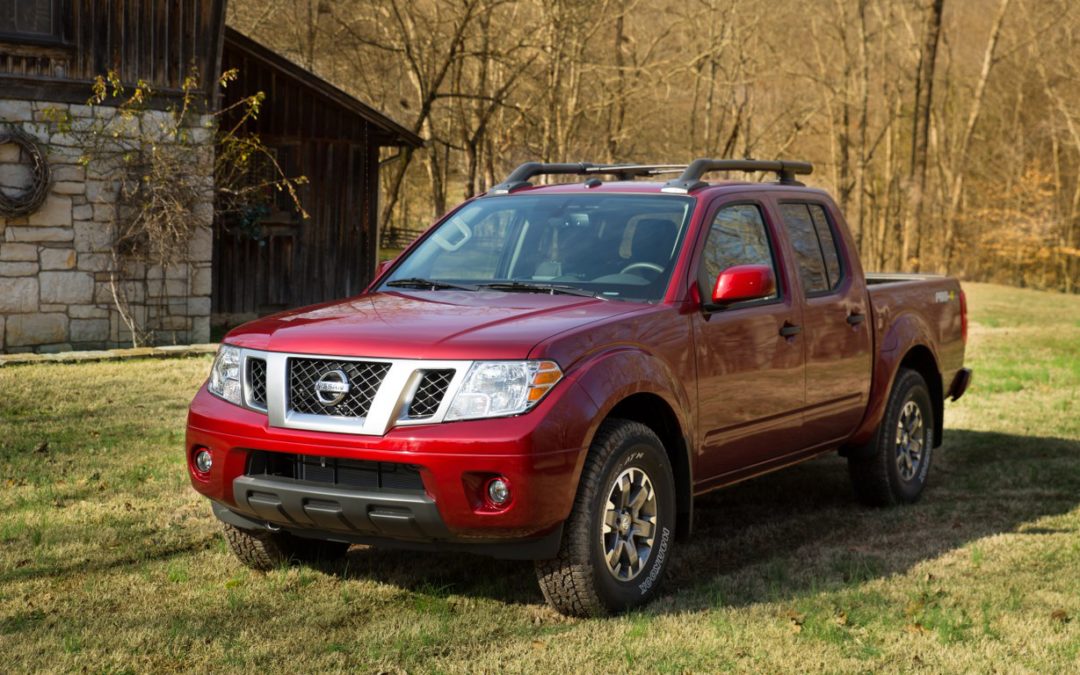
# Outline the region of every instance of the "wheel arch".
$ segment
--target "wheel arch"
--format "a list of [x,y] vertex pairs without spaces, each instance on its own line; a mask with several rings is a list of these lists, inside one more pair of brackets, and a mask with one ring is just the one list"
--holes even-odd
[[[943,423],[944,395],[943,384],[939,368],[936,359],[931,351],[926,345],[919,344],[911,347],[901,360],[896,373],[901,369],[906,368],[919,373],[926,383],[930,391],[931,401],[934,408],[934,440],[933,447],[940,447],[943,436]],[[897,376],[894,372],[893,381]]]
[[661,441],[668,455],[674,477],[676,490],[676,539],[683,542],[689,537],[692,526],[693,506],[692,467],[688,441],[679,419],[675,412],[666,400],[657,394],[649,392],[639,392],[622,399],[611,408],[603,419],[623,419],[643,424],[653,431]]

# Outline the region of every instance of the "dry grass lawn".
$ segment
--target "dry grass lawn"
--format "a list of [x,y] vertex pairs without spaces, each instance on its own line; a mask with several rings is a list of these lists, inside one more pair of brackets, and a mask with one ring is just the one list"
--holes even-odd
[[529,563],[352,548],[346,563],[331,570],[297,567],[260,575],[241,568],[226,550],[206,502],[188,487],[182,454],[185,405],[208,371],[209,359],[4,367],[0,378],[0,670],[122,672],[197,671],[779,671],[1080,672],[1080,298],[975,284],[967,286],[973,318],[968,359],[977,375],[965,399],[946,408],[947,439],[931,474],[931,486],[918,506],[879,512],[853,504],[843,461],[831,456],[711,495],[699,501],[695,539],[679,549],[661,599],[641,611],[614,619],[567,620],[545,607]]

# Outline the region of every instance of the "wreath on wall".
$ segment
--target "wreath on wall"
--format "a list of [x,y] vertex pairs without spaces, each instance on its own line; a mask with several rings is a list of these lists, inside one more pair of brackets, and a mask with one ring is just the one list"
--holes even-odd
[[13,144],[21,150],[23,156],[29,158],[32,178],[30,186],[13,196],[0,189],[0,216],[11,218],[24,216],[37,211],[47,197],[50,183],[50,169],[43,150],[36,139],[20,129],[12,127],[0,127],[0,145]]

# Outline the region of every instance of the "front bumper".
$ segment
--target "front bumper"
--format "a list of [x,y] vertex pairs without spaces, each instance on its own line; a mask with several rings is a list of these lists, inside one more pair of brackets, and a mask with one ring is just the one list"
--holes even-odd
[[[302,536],[316,536],[347,541],[378,541],[407,543],[412,549],[429,545],[439,548],[466,546],[483,554],[485,547],[508,543],[526,544],[551,537],[570,513],[597,409],[589,396],[574,381],[564,381],[530,413],[516,417],[394,428],[381,437],[270,427],[266,415],[227,403],[201,388],[189,410],[186,445],[191,483],[196,490],[213,500],[218,517],[239,526],[281,528]],[[415,469],[422,479],[423,490],[407,494],[392,490],[369,491],[247,475],[249,457],[252,450],[406,465]],[[495,510],[481,498],[486,476],[503,476],[513,488],[508,506]],[[201,476],[192,468],[191,459],[200,448],[208,448],[214,460],[209,475]]]

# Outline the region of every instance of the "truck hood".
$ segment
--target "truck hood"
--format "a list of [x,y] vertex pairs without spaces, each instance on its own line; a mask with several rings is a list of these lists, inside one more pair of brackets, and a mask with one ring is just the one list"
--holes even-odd
[[479,291],[440,291],[377,292],[345,300],[293,310],[256,320],[231,331],[225,338],[228,343],[253,349],[309,354],[385,358],[468,359],[525,359],[536,344],[562,332],[570,331],[618,315],[646,309],[645,305],[575,296]]

